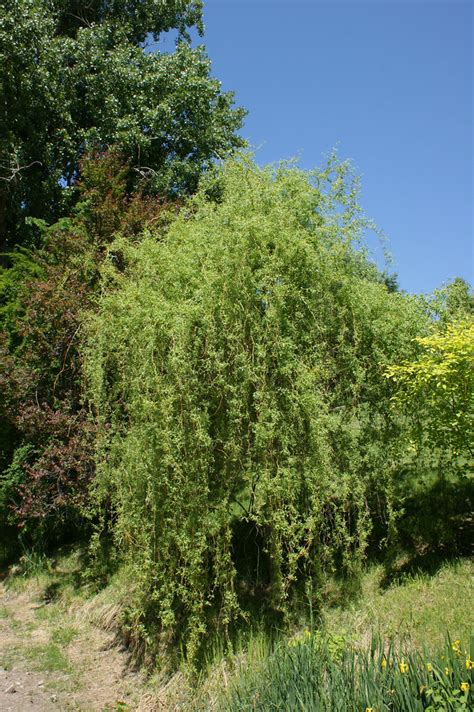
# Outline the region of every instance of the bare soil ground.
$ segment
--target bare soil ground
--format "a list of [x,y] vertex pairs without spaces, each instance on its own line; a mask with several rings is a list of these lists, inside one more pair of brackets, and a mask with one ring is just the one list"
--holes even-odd
[[75,711],[80,712],[124,712],[130,709],[151,712],[155,708],[148,703],[143,676],[132,669],[126,651],[119,645],[113,632],[102,629],[89,620],[80,607],[59,608],[57,604],[44,600],[44,591],[30,583],[23,591],[0,583],[0,711],[5,712],[23,712],[31,710],[37,712]]

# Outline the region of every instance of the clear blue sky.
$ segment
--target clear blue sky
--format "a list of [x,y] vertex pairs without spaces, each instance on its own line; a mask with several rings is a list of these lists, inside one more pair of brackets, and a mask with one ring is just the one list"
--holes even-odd
[[205,45],[212,63],[212,74],[222,81],[223,88],[235,90],[237,103],[247,108],[249,113],[242,133],[257,150],[256,161],[266,163],[299,155],[304,169],[321,165],[324,155],[337,145],[340,158],[351,158],[362,178],[362,207],[387,235],[401,287],[412,292],[428,292],[457,275],[473,281],[473,3],[469,0],[331,0],[204,0]]

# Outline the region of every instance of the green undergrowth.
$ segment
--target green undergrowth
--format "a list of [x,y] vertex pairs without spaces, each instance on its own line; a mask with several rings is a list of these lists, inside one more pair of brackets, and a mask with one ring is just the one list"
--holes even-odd
[[28,591],[36,601],[35,618],[36,622],[53,626],[52,642],[64,646],[73,642],[79,631],[78,624],[72,625],[69,613],[73,612],[78,615],[78,620],[84,619],[106,629],[114,627],[119,631],[124,612],[127,606],[127,580],[120,570],[116,575],[109,572],[107,585],[102,586],[96,579],[95,572],[91,574],[83,547],[67,547],[49,556],[42,553],[26,552],[15,565],[11,566],[5,579],[6,588],[18,593]]
[[17,592],[29,589],[33,586],[41,595],[43,604],[59,602],[63,605],[67,604],[72,598],[87,596],[89,591],[84,574],[84,551],[79,547],[67,547],[52,554],[47,554],[38,550],[25,551],[16,563],[9,567],[5,580],[7,588]]
[[471,673],[472,662],[469,653],[460,640],[448,640],[436,656],[391,645],[387,646],[382,639],[372,639],[370,646],[358,648],[348,643],[343,637],[335,638],[306,631],[307,635],[292,639],[279,645],[269,656],[245,666],[216,705],[216,709],[228,712],[252,710],[266,711],[287,709],[316,712],[330,710],[334,712],[395,710],[406,712],[421,710],[472,710]]
[[[392,567],[390,583],[383,565],[372,565],[363,576],[358,596],[343,594],[337,581],[329,581],[323,593],[326,603],[313,629],[309,620],[303,620],[290,632],[282,633],[276,642],[261,631],[234,646],[233,654],[225,656],[218,645],[209,657],[209,665],[188,709],[263,710],[291,709],[306,710],[378,710],[467,709],[472,702],[461,689],[461,683],[471,683],[471,670],[466,670],[466,659],[474,657],[469,649],[473,628],[469,608],[474,586],[474,565],[468,558],[438,563],[437,571],[427,573],[422,570],[396,575]],[[174,696],[182,703],[182,691],[171,689]],[[409,675],[399,669],[408,664]],[[407,567],[398,562],[401,572]]]
[[[474,565],[468,558],[438,563],[437,569],[409,571],[406,561],[391,567],[390,576],[381,564],[372,565],[362,577],[359,594],[347,595],[337,581],[328,581],[322,594],[325,604],[312,618],[301,616],[291,629],[270,629],[259,626],[258,620],[237,632],[232,640],[216,637],[205,649],[198,674],[188,666],[184,651],[176,650],[173,659],[164,656],[157,659],[154,670],[150,668],[147,689],[152,697],[166,702],[169,709],[198,710],[349,710],[467,710],[472,701],[469,697],[472,671],[466,667],[466,660],[473,657],[469,642],[473,632],[469,608],[474,586]],[[13,569],[5,585],[19,592],[34,588],[37,601],[33,626],[48,629],[48,641],[27,653],[38,669],[68,673],[67,646],[73,646],[83,621],[121,633],[126,639],[127,581],[122,570],[111,577],[109,585],[97,592],[88,581],[80,551],[73,551],[52,559],[29,556]],[[71,610],[76,612],[73,626],[70,617]]]
[[322,611],[323,626],[333,635],[341,631],[351,631],[351,636],[358,641],[367,639],[371,631],[376,630],[386,639],[401,638],[409,641],[412,647],[441,647],[446,630],[454,639],[461,638],[467,641],[472,633],[472,617],[470,605],[474,591],[474,564],[466,558],[443,563],[439,562],[436,572],[432,573],[420,569],[406,573],[393,573],[388,581],[385,568],[381,565],[372,566],[362,578],[359,595],[348,601],[338,601],[335,584],[327,585],[326,598],[329,604]]

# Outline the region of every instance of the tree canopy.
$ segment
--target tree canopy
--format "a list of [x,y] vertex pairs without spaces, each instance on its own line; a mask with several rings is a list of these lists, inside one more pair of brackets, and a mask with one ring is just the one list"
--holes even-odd
[[162,33],[177,28],[180,37],[188,39],[188,28],[196,27],[201,35],[203,31],[202,16],[202,0],[90,0],[86,4],[80,0],[52,0],[51,6],[55,13],[57,33],[74,37],[81,29],[95,24],[107,22],[110,28],[124,35],[133,43],[144,42],[149,34],[156,40]]
[[[148,192],[168,196],[195,190],[201,172],[215,160],[244,143],[237,133],[246,112],[233,106],[233,94],[221,92],[220,82],[210,76],[210,63],[202,46],[194,50],[186,41],[186,29],[195,26],[202,31],[201,3],[182,0],[86,3],[26,0],[6,0],[0,20],[0,234],[7,247],[26,241],[25,217],[41,218],[51,223],[69,212],[77,196],[76,186],[82,157],[87,149],[104,150],[113,145],[119,147],[130,161],[129,190],[146,181]],[[149,36],[157,37],[172,27],[178,30],[179,41],[174,53],[144,52],[143,41]]]
[[341,570],[352,574],[360,566],[374,522],[389,522],[391,481],[395,468],[389,387],[383,367],[409,353],[424,316],[417,300],[389,291],[359,245],[363,227],[346,165],[332,161],[324,170],[309,176],[291,167],[261,170],[246,161],[227,164],[219,177],[222,193],[219,203],[208,201],[210,179],[205,180],[196,198],[173,221],[165,237],[150,234],[135,244],[120,239],[111,246],[98,313],[89,315],[85,364],[90,398],[99,426],[97,497],[113,507],[116,546],[132,571],[137,630],[153,606],[153,624],[172,635],[181,634],[192,658],[203,632],[213,620],[224,629],[244,613],[251,593],[282,616],[311,581],[317,591],[321,571]]

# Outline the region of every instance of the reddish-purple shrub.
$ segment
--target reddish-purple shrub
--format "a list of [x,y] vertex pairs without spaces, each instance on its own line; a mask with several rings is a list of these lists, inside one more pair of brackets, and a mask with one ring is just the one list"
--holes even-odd
[[[10,334],[4,332],[0,341],[0,385],[2,389],[0,404],[4,422],[1,431],[19,447],[28,446],[28,460],[22,463],[22,482],[15,487],[15,495],[9,501],[19,527],[32,531],[39,524],[42,537],[52,534],[55,538],[73,525],[83,522],[82,513],[87,503],[89,485],[94,473],[94,425],[83,399],[80,348],[82,314],[93,307],[93,300],[99,281],[99,269],[109,243],[118,232],[127,236],[136,235],[147,226],[164,218],[170,205],[139,193],[128,195],[127,187],[130,168],[115,151],[84,158],[81,169],[80,200],[74,216],[45,230],[43,248],[30,255],[37,268],[15,292],[15,319],[10,321]],[[3,451],[10,459],[15,448],[11,446]]]

